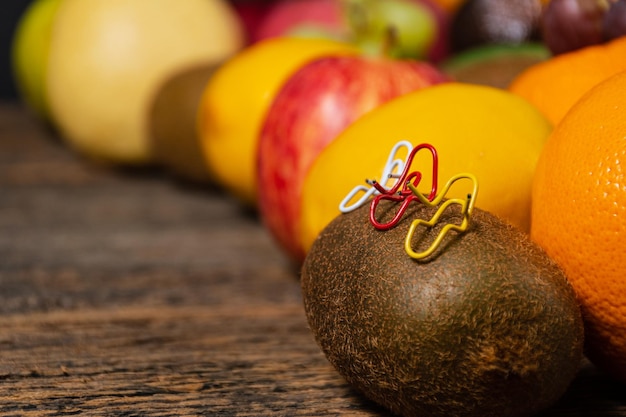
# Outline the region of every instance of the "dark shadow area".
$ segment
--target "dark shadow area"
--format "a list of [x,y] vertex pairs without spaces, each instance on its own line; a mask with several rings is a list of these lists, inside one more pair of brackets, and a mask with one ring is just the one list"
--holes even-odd
[[540,413],[537,417],[565,416],[588,417],[611,417],[622,416],[626,411],[626,385],[619,383],[587,361],[585,361],[580,371],[565,394],[557,404],[544,412]]
[[32,0],[3,0],[0,15],[0,99],[15,99],[17,94],[12,72],[11,61],[11,47],[15,29],[17,22]]

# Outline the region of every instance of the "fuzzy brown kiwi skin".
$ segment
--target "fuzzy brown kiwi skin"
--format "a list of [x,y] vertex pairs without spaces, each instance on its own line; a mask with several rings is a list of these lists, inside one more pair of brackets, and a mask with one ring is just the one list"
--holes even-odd
[[[301,281],[306,315],[313,334],[329,361],[350,383],[371,399],[403,416],[438,417],[507,417],[530,416],[554,403],[563,395],[577,371],[583,356],[583,326],[579,305],[562,271],[524,233],[486,212],[474,208],[470,230],[463,233],[450,232],[442,245],[431,258],[419,262],[411,258],[404,251],[404,239],[414,218],[430,219],[434,211],[421,204],[414,204],[397,227],[388,231],[378,231],[369,223],[367,206],[339,216],[323,231],[313,245],[303,264]],[[431,243],[439,229],[419,228],[421,235],[415,237],[415,247]],[[460,216],[450,208],[437,224],[460,223]]]

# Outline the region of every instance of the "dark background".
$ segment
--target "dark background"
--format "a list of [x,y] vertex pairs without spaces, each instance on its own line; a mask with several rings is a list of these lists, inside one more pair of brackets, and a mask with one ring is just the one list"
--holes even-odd
[[20,17],[32,0],[1,0],[0,13],[0,99],[15,99],[16,95],[16,89],[13,80],[11,65],[11,43],[17,22]]

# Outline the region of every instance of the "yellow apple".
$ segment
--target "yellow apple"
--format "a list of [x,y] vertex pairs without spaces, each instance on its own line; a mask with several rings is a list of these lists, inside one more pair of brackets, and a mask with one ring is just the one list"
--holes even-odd
[[64,0],[57,10],[50,45],[46,85],[52,116],[64,139],[79,152],[95,159],[122,164],[141,164],[151,162],[151,156],[148,120],[150,106],[159,86],[176,73],[195,66],[219,62],[242,48],[245,41],[241,22],[229,4],[224,0]]
[[12,45],[12,67],[18,91],[23,101],[43,120],[49,121],[49,112],[44,83],[47,66],[50,36],[56,12],[62,0],[37,0],[28,7],[18,22]]

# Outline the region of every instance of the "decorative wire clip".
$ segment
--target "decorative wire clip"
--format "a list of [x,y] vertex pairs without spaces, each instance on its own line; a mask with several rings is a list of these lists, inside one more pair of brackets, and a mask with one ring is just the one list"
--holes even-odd
[[[478,189],[478,183],[476,177],[471,174],[457,174],[448,181],[443,190],[434,200],[430,201],[423,196],[412,183],[407,182],[407,186],[413,193],[418,200],[429,207],[434,207],[440,204],[454,182],[464,179],[472,180],[473,188],[472,193],[468,193],[466,199],[455,198],[447,199],[439,208],[435,213],[430,220],[417,219],[412,222],[405,240],[405,250],[410,257],[419,260],[425,258],[432,254],[440,245],[447,232],[451,230],[455,230],[459,232],[464,232],[468,227],[469,223],[469,219],[472,213]],[[422,252],[413,251],[412,244],[413,237],[418,226],[423,225],[429,227],[433,227],[438,221],[444,211],[453,204],[457,204],[461,206],[461,212],[463,219],[460,225],[454,224],[446,224],[441,230],[434,241],[429,248]]]
[[[473,210],[478,190],[478,181],[474,175],[465,173],[453,176],[446,184],[442,192],[437,195],[438,185],[438,155],[434,146],[425,143],[414,147],[408,141],[400,141],[392,148],[383,171],[384,185],[374,180],[365,180],[370,187],[359,185],[352,189],[348,195],[340,202],[339,208],[342,213],[347,213],[360,207],[373,197],[370,206],[370,221],[377,230],[387,230],[397,226],[411,202],[416,201],[431,207],[440,206],[430,220],[417,219],[412,222],[405,240],[405,250],[411,258],[418,260],[431,256],[441,244],[446,234],[450,231],[464,232],[468,228],[471,214]],[[417,228],[421,225],[432,227],[436,225],[445,210],[455,204],[459,204],[463,218],[460,224],[445,224],[434,241],[425,251],[419,252],[413,250],[412,241]],[[417,189],[422,177],[422,172],[410,170],[416,154],[422,149],[427,149],[432,155],[432,177],[430,194],[425,195]],[[378,220],[376,214],[379,203],[383,200],[388,200],[396,203],[400,203],[400,207],[391,220],[382,223]],[[454,183],[463,179],[471,180],[473,187],[472,192],[467,194],[467,198],[451,198],[444,200],[447,194]],[[397,153],[403,146],[409,150],[406,161],[396,157]],[[350,204],[359,192],[363,192],[362,197]],[[396,179],[389,188],[385,187],[388,181]]]
[[[366,180],[369,187],[362,185],[358,185],[351,190],[348,194],[341,202],[338,209],[343,213],[347,213],[356,209],[363,205],[373,196],[381,192],[387,193],[387,189],[376,181]],[[407,156],[414,147],[409,141],[399,141],[392,149],[389,155],[383,170],[381,179],[386,185],[389,180],[397,179],[391,187],[392,189],[400,183],[400,174],[405,168],[407,162],[397,157],[398,152],[403,147],[407,149]],[[350,203],[361,191],[363,195],[351,204]]]
[[[434,147],[429,144],[421,144],[412,149],[408,156],[407,161],[398,180],[393,187],[387,190],[374,181],[371,185],[378,190],[380,194],[373,199],[370,206],[370,222],[379,230],[387,230],[396,226],[406,211],[412,201],[425,199],[429,201],[434,199],[437,192],[438,172],[438,156]],[[416,153],[425,148],[430,151],[433,160],[432,167],[432,174],[431,191],[426,199],[418,190],[416,195],[414,191],[421,180],[422,176],[421,172],[417,171],[409,171]],[[381,200],[388,200],[401,203],[400,207],[391,220],[383,223],[377,220],[376,213],[377,208]]]

